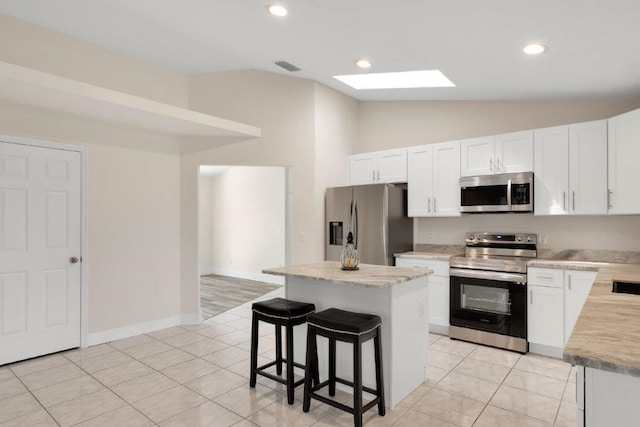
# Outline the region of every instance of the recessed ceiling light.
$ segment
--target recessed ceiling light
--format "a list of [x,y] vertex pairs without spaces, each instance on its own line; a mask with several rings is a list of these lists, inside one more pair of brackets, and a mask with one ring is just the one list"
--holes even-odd
[[544,53],[548,50],[548,47],[542,44],[538,43],[533,43],[524,47],[523,51],[527,54],[532,55],[538,55]]
[[371,67],[371,63],[368,60],[364,59],[358,59],[355,63],[357,67],[365,69]]
[[279,17],[283,17],[287,16],[288,12],[288,11],[284,6],[276,4],[272,4],[267,6],[267,11],[272,15]]
[[451,81],[438,70],[423,70],[419,71],[378,73],[332,76],[355,89],[385,89],[408,88],[437,87],[456,87]]

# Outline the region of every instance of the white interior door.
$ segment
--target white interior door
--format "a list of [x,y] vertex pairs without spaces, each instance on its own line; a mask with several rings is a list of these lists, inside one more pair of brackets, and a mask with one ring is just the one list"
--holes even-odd
[[81,249],[81,153],[77,152],[0,142],[0,365],[80,346],[80,300],[81,266],[72,257],[80,259]]

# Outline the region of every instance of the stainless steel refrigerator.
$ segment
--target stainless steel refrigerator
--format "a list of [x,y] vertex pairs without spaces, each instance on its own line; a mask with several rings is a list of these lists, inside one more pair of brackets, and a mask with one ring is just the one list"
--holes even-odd
[[413,220],[407,216],[407,187],[390,184],[376,184],[355,186],[328,188],[325,195],[325,260],[339,261],[342,250],[346,244],[348,232],[353,232],[355,245],[359,255],[360,263],[383,265],[394,265],[394,253],[409,251],[413,250]]

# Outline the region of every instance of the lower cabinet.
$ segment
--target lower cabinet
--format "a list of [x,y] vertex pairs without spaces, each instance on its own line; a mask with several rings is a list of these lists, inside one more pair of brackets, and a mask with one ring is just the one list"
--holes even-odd
[[449,301],[450,295],[449,291],[450,287],[449,278],[449,265],[448,261],[408,258],[398,257],[396,260],[396,266],[400,267],[421,268],[429,268],[435,272],[428,277],[428,300],[429,331],[448,335],[449,321]]
[[563,326],[564,320],[563,293],[563,289],[543,286],[528,285],[528,310],[527,314],[528,318],[528,342],[558,348],[563,348],[565,343]]
[[595,279],[597,273],[592,271],[585,271],[539,268],[532,267],[528,269],[528,308],[527,319],[528,339],[531,351],[557,357],[561,357],[563,349],[570,336]]
[[[577,420],[577,425],[582,425],[586,427],[598,427],[602,426],[613,427],[636,427],[640,418],[640,409],[638,405],[638,397],[640,393],[640,378],[623,374],[587,367],[577,367],[584,370],[584,382],[577,381],[577,401],[578,405]],[[581,411],[581,405],[584,411]]]

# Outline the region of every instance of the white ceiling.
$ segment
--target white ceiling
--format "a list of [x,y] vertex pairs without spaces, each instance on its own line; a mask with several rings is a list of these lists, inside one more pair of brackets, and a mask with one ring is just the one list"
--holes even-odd
[[[288,18],[276,18],[266,14],[266,0],[0,0],[0,11],[182,72],[199,73],[252,68],[316,80],[361,100],[568,99],[640,96],[640,1],[636,0],[337,0],[281,0],[290,9]],[[361,56],[369,59],[374,66],[367,72],[384,72],[426,69],[439,69],[456,84],[456,88],[379,90],[357,91],[330,77],[334,75],[358,73],[353,61]],[[540,57],[528,57],[522,53],[523,46],[533,40],[549,45],[548,53]],[[274,65],[280,59],[302,68],[300,72],[290,73]]]

